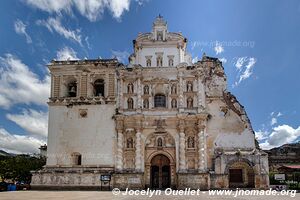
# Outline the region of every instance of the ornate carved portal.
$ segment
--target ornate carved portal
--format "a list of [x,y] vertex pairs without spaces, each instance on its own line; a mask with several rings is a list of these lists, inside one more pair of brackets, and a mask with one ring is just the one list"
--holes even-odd
[[175,142],[173,137],[169,133],[165,132],[154,132],[147,137],[145,147],[145,181],[146,187],[155,188],[166,188],[175,186],[176,181],[175,148]]

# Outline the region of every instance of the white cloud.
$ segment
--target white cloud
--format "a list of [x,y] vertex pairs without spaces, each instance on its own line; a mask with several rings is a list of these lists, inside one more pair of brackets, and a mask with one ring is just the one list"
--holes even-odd
[[271,124],[270,122],[271,126],[272,126],[277,123],[277,118],[273,117],[271,120]]
[[255,134],[256,139],[259,141],[265,140],[268,136],[268,132],[260,130],[258,131],[256,131]]
[[36,138],[29,136],[22,135],[12,134],[6,131],[5,129],[1,128],[0,129],[0,149],[13,153],[38,153],[39,151],[39,149],[38,149],[41,145],[45,144],[45,141],[44,140],[40,140]]
[[38,20],[37,23],[39,25],[45,26],[51,32],[55,31],[56,32],[61,35],[67,39],[69,39],[79,43],[82,47],[82,43],[81,39],[82,37],[80,33],[80,30],[71,30],[64,27],[61,23],[60,19],[58,18],[49,17],[47,20]]
[[279,112],[276,114],[274,111],[270,113],[271,119],[270,125],[272,126],[278,122],[277,119],[283,115],[281,114],[283,113]]
[[218,59],[224,64],[227,62],[227,59],[223,57],[223,58]]
[[42,10],[47,12],[52,13],[54,12],[59,13],[62,11],[66,11],[71,9],[72,1],[70,0],[58,0],[60,1],[52,0],[25,0],[26,3],[31,6]]
[[257,61],[257,59],[252,57],[241,57],[239,58],[238,58],[235,64],[235,66],[239,72],[238,77],[238,81],[235,82],[235,85],[237,85],[243,81],[244,80],[248,78],[252,75],[253,68],[255,64]]
[[224,49],[221,43],[217,41],[216,41],[215,45],[214,50],[216,54],[217,55],[225,51],[224,50]]
[[113,50],[111,51],[113,56],[114,57],[115,57],[120,61],[124,63],[126,63],[130,54],[126,51],[121,51]]
[[246,61],[247,59],[247,57],[241,57],[237,59],[235,66],[238,70],[242,70],[241,69]]
[[124,11],[128,11],[129,10],[130,0],[110,0],[108,6],[109,8],[113,14],[114,17],[118,19],[119,17],[120,19],[120,17]]
[[77,54],[72,48],[68,47],[63,47],[63,48],[57,51],[57,60],[78,60]]
[[[53,0],[26,0],[25,2],[32,7],[40,9],[49,13],[55,13],[60,14],[64,12],[71,15],[73,13],[72,10],[73,7],[77,9],[81,15],[82,15],[92,22],[96,21],[101,18],[103,14],[105,9],[110,10],[114,18],[119,20],[124,12],[129,10],[131,0],[61,0],[57,1]],[[140,6],[142,1],[137,1]]]
[[199,59],[198,60],[198,56],[197,56],[192,59],[192,63],[196,63]]
[[299,127],[295,129],[292,127],[288,125],[280,125],[278,126],[273,128],[272,133],[268,134],[264,134],[269,136],[263,141],[259,141],[261,142],[260,145],[262,149],[269,149],[280,146],[287,143],[292,143],[297,141],[298,138],[299,140],[300,134],[300,125]]
[[14,28],[17,34],[24,35],[26,38],[26,42],[28,43],[32,43],[32,41],[31,37],[27,34],[26,30],[26,26],[21,20],[17,19],[14,24]]
[[6,117],[10,120],[14,122],[29,133],[29,134],[39,136],[43,136],[41,137],[45,138],[47,137],[48,127],[48,113],[46,112],[38,111],[31,109],[27,110],[23,110],[22,114],[7,114]]
[[10,54],[6,54],[5,57],[0,57],[0,107],[8,109],[11,105],[21,103],[30,104],[32,103],[40,105],[46,105],[47,100],[49,96],[50,90],[50,78],[47,74],[43,79],[40,79],[38,75],[34,73],[20,60],[14,56]]

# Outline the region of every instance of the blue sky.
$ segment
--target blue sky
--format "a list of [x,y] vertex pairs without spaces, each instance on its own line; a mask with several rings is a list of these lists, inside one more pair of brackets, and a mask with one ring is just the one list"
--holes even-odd
[[135,0],[96,0],[92,1],[64,0],[57,1],[45,0],[2,0],[0,8],[0,148],[12,152],[36,152],[39,145],[45,143],[47,134],[47,106],[46,102],[49,95],[49,89],[50,80],[48,71],[45,65],[53,59],[83,58],[110,58],[115,56],[123,62],[127,63],[127,56],[132,53],[132,41],[139,32],[150,32],[154,18],[160,14],[167,20],[169,31],[182,32],[188,39],[188,49],[194,60],[200,59],[204,51],[208,56],[217,57],[222,60],[228,80],[228,90],[233,93],[245,107],[257,136],[263,148],[269,148],[292,142],[299,141],[300,133],[300,85],[298,79],[300,72],[299,59],[300,45],[300,2],[296,0],[288,0],[243,1],[237,0],[219,1],[215,0],[207,1]]

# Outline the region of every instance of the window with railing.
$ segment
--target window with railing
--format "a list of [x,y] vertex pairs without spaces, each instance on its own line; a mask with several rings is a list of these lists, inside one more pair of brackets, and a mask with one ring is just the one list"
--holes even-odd
[[156,96],[155,94],[154,101],[154,106],[157,107],[166,107],[166,96],[162,94],[157,94]]

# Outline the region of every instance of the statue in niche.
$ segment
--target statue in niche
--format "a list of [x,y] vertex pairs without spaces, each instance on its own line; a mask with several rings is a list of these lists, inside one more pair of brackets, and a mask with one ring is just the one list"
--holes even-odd
[[143,105],[145,109],[149,109],[149,103],[148,99],[144,99]]
[[187,100],[187,108],[193,108],[193,100],[190,96]]
[[127,148],[133,148],[133,139],[131,137],[127,139]]
[[176,94],[176,91],[177,89],[175,84],[173,84],[171,88],[171,94]]
[[158,40],[162,41],[163,39],[163,33],[160,31],[158,31],[157,34],[157,40]]
[[188,148],[194,148],[194,137],[190,136],[188,138]]
[[162,147],[162,140],[163,139],[159,138],[157,140],[157,145],[158,147]]
[[149,94],[149,87],[150,86],[146,85],[144,87],[144,94]]
[[187,92],[192,92],[193,91],[193,87],[192,82],[189,81],[187,84]]
[[177,108],[177,103],[176,99],[172,99],[171,104],[172,109],[173,108]]
[[146,64],[147,67],[151,67],[151,59],[147,59]]
[[173,59],[169,59],[169,66],[173,66],[174,64]]
[[128,108],[129,109],[133,109],[133,100],[134,99],[130,98],[127,100]]
[[130,83],[128,85],[128,93],[133,93],[133,85],[134,84]]

